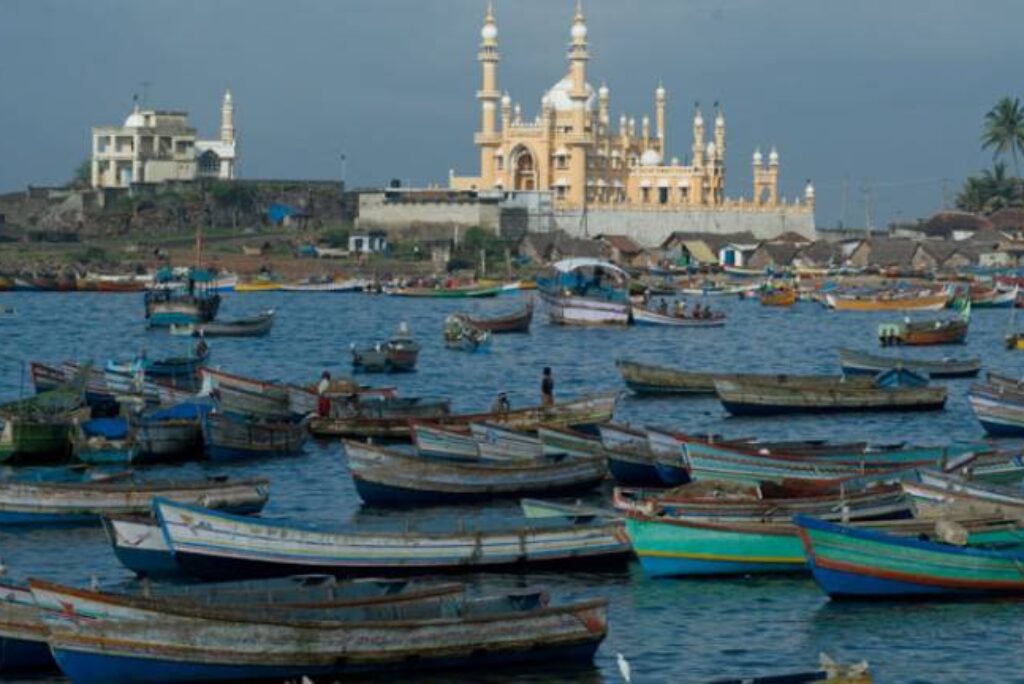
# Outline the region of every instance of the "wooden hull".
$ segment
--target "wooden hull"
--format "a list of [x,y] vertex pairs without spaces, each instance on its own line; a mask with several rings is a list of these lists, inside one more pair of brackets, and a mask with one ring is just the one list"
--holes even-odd
[[274,311],[269,311],[256,317],[232,321],[212,322],[196,326],[194,333],[197,337],[201,333],[204,337],[261,337],[270,333],[274,323]]
[[480,455],[476,441],[470,433],[441,428],[433,425],[416,423],[412,426],[413,438],[417,451],[420,455],[461,460],[474,461],[479,459]]
[[261,479],[241,480],[236,481],[211,479],[187,481],[153,481],[141,483],[114,484],[99,482],[75,483],[24,483],[10,482],[0,484],[0,522],[7,524],[69,524],[85,522],[97,522],[102,515],[144,514],[150,511],[154,499],[161,498],[188,503],[204,503],[212,507],[245,512],[258,512],[269,498],[269,481]]
[[992,386],[983,386],[979,385],[971,388],[967,398],[975,415],[987,434],[993,437],[1016,437],[1024,435],[1024,398],[1016,396],[1011,393],[1005,393]]
[[683,317],[666,314],[638,307],[633,307],[632,312],[633,322],[638,325],[653,325],[673,327],[721,327],[725,325],[725,315],[718,313],[709,318],[703,318]]
[[471,288],[452,288],[448,289],[440,288],[398,288],[387,290],[386,294],[394,296],[429,298],[471,298],[494,297],[503,292],[503,287]]
[[136,438],[140,455],[152,460],[174,459],[191,457],[198,458],[202,450],[202,435],[199,420],[169,420],[153,421],[144,419],[139,425]]
[[941,310],[947,307],[949,299],[948,293],[940,294],[927,294],[915,297],[869,298],[858,299],[834,295],[826,295],[826,302],[830,308],[840,311],[903,311],[926,310]]
[[202,427],[207,454],[211,461],[227,461],[251,458],[292,456],[301,452],[306,436],[305,425],[286,422],[272,422],[235,419],[221,415],[211,414],[204,419]]
[[966,321],[956,320],[936,321],[931,325],[920,323],[900,326],[898,336],[897,343],[908,346],[927,346],[947,344],[962,344],[965,340],[970,326]]
[[167,543],[184,573],[206,579],[223,579],[235,576],[274,576],[313,572],[341,575],[419,574],[435,572],[470,572],[540,565],[624,563],[631,551],[619,520],[584,522],[555,518],[541,520],[505,519],[495,522],[471,517],[452,519],[449,524],[359,527],[335,531],[223,514],[191,506],[157,502],[155,509]]
[[528,333],[532,321],[534,305],[531,298],[522,311],[505,316],[493,318],[478,318],[470,316],[465,316],[470,324],[477,329],[488,331],[495,334],[516,333]]
[[900,537],[869,530],[857,529],[798,515],[794,520],[798,526],[815,580],[831,598],[901,598],[1012,593],[1024,593],[1024,575],[1020,570],[1024,557],[1024,551],[1002,552],[960,547]]
[[760,297],[760,303],[764,306],[787,307],[792,306],[797,300],[797,294],[795,290],[791,289],[786,289],[778,291],[764,293]]
[[[636,394],[715,394],[715,381],[724,380],[745,382],[770,383],[787,382],[814,385],[833,385],[841,380],[841,376],[807,376],[791,375],[718,373],[708,372],[693,372],[672,368],[639,363],[620,359],[616,361],[616,365],[628,388]],[[850,380],[863,383],[867,381]]]
[[345,445],[349,468],[360,496],[368,504],[386,506],[413,506],[483,501],[495,498],[517,498],[525,496],[553,496],[577,494],[591,490],[606,477],[605,462],[595,459],[566,459],[529,462],[485,463],[447,462],[407,455],[346,440]]
[[24,464],[61,462],[68,459],[71,454],[71,444],[72,424],[70,418],[59,418],[51,420],[33,420],[16,417],[5,421],[0,436],[0,462],[16,462]]
[[848,388],[827,389],[774,387],[762,386],[733,381],[716,381],[716,392],[724,408],[733,415],[748,416],[776,415],[791,413],[815,413],[880,411],[885,412],[943,410],[948,392],[945,387],[901,388],[890,389]]
[[841,365],[845,374],[876,374],[890,369],[903,368],[927,375],[933,379],[972,377],[980,372],[981,358],[972,359],[932,361],[882,356],[840,348],[839,353]]
[[589,601],[562,606],[453,617],[366,622],[302,623],[251,622],[238,619],[134,622],[95,621],[86,632],[64,625],[54,628],[50,637],[55,659],[65,674],[78,684],[105,684],[119,680],[155,684],[191,681],[230,681],[299,680],[304,676],[317,680],[411,670],[431,671],[460,668],[503,667],[529,663],[559,663],[561,667],[590,663],[607,630],[606,601]]
[[630,318],[630,304],[625,301],[620,302],[582,297],[542,293],[542,298],[546,305],[551,323],[561,325],[595,326],[604,325],[628,325]]
[[[563,427],[600,424],[611,419],[614,413],[617,393],[600,394],[555,404],[549,407],[535,407],[498,413],[454,414],[431,420],[441,426],[466,426],[474,422],[489,422],[516,429],[533,429],[540,425]],[[408,418],[380,418],[346,417],[342,418],[313,418],[309,425],[311,433],[319,437],[385,438],[399,440],[411,440],[411,429]]]

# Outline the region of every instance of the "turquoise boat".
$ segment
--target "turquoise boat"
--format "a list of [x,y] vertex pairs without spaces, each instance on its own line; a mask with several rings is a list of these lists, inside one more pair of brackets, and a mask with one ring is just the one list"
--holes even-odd
[[[791,522],[741,522],[703,521],[633,514],[626,517],[626,531],[645,573],[652,577],[784,573],[804,572],[808,570],[807,559],[799,527]],[[962,520],[959,524],[966,534],[966,543],[971,546],[1009,548],[1024,546],[1024,526],[1018,521],[995,519]],[[933,536],[938,532],[933,521],[902,520],[855,523],[849,529],[882,531],[892,536],[909,537]]]
[[805,516],[795,516],[794,521],[798,528],[815,582],[832,598],[910,598],[1024,593],[1024,549],[1018,547],[1008,550],[973,548],[904,537],[877,531],[832,523]]

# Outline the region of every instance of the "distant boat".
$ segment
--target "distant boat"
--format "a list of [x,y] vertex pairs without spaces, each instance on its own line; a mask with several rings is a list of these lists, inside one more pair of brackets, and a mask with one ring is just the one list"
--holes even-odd
[[426,287],[398,287],[385,289],[385,294],[404,297],[439,298],[476,298],[497,296],[503,292],[503,286],[482,287],[475,285],[468,286],[430,288]]
[[543,279],[538,280],[541,296],[548,309],[550,321],[555,324],[568,325],[627,325],[630,319],[630,306],[629,295],[630,275],[610,262],[586,258],[574,258],[556,262]]
[[213,321],[208,323],[192,325],[189,333],[195,336],[216,337],[260,337],[269,334],[273,326],[275,318],[275,309],[269,309],[254,316],[227,321]]
[[494,334],[528,332],[532,320],[534,305],[532,297],[522,309],[506,315],[487,318],[466,314],[462,314],[475,328],[488,331]]
[[839,349],[840,364],[845,374],[875,374],[889,369],[904,368],[923,374],[935,379],[942,378],[959,378],[975,376],[980,372],[981,358],[929,360],[883,356],[846,349]]
[[387,341],[368,347],[357,347],[354,343],[351,348],[353,368],[366,372],[409,372],[415,370],[420,347],[412,338],[407,323],[402,322],[394,334]]
[[360,292],[364,290],[369,283],[364,279],[330,280],[325,282],[317,281],[312,279],[303,282],[290,284],[282,284],[279,288],[281,291],[290,292],[323,293],[343,293]]
[[661,312],[639,306],[633,306],[631,312],[633,322],[638,325],[653,325],[675,327],[720,327],[725,325],[726,315],[721,312],[715,312],[707,316],[699,316],[672,313],[671,311]]

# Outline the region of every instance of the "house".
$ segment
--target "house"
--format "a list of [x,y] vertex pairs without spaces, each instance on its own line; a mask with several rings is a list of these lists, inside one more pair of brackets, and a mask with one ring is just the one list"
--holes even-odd
[[841,245],[822,238],[799,248],[792,260],[792,266],[797,269],[827,269],[841,266],[846,261]]
[[760,243],[745,264],[748,268],[781,270],[788,268],[792,265],[794,257],[798,254],[800,248],[798,244],[790,242],[773,242]]
[[372,230],[367,232],[350,234],[348,242],[348,251],[353,254],[386,253],[390,247],[387,239],[387,235],[384,231],[376,230]]
[[915,271],[936,273],[941,272],[954,272],[975,263],[975,256],[966,245],[950,241],[934,240],[924,240],[919,242],[911,259],[911,265]]
[[991,223],[993,228],[1001,232],[1024,233],[1024,209],[1020,208],[1005,208],[997,211],[990,215],[988,219]]
[[718,260],[721,265],[729,267],[745,268],[749,267],[748,263],[759,246],[759,243],[735,243],[731,242],[722,246],[718,251]]
[[771,239],[767,242],[774,243],[785,243],[794,244],[801,247],[812,243],[812,241],[805,236],[794,231],[787,231]]
[[974,213],[961,211],[941,211],[926,220],[910,225],[906,224],[894,226],[893,231],[894,237],[903,237],[921,239],[952,240],[956,241],[967,240],[978,231],[992,228],[993,224],[988,218]]
[[852,251],[848,259],[850,265],[858,268],[897,269],[912,270],[912,259],[919,243],[908,238],[874,238],[862,240]]
[[599,235],[596,239],[607,245],[610,250],[610,260],[620,266],[645,267],[649,265],[649,258],[643,249],[629,236],[621,235]]
[[556,230],[542,233],[528,233],[520,243],[517,252],[519,256],[538,264],[549,263],[571,257],[587,257],[601,259],[609,259],[611,248],[604,241],[577,238],[573,238],[563,231]]
[[758,242],[752,233],[748,231],[738,233],[724,234],[717,234],[686,232],[675,232],[663,241],[661,248],[668,260],[680,266],[697,265],[715,265],[719,263],[718,255],[721,248],[731,242],[748,244]]

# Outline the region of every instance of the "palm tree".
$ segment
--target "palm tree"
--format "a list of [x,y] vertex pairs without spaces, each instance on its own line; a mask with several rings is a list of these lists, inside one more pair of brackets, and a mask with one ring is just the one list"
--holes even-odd
[[994,158],[1009,152],[1013,160],[1015,176],[1019,176],[1018,161],[1018,152],[1024,152],[1024,111],[1018,98],[1003,97],[985,116],[982,143],[983,149],[993,149]]

